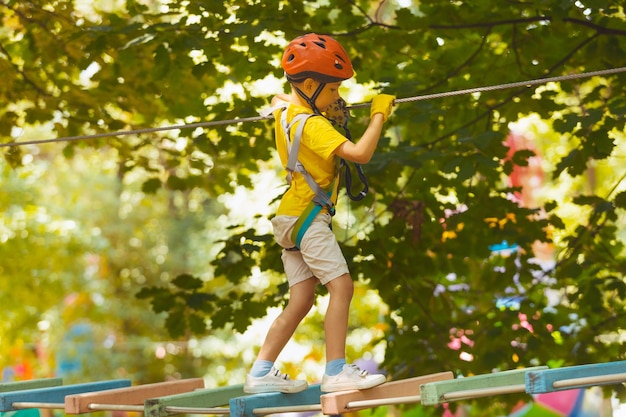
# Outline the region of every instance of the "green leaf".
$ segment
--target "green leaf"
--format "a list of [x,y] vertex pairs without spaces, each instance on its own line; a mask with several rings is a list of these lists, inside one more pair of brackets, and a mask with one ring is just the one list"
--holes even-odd
[[158,80],[163,78],[167,75],[170,70],[170,65],[171,61],[170,57],[170,53],[164,45],[159,45],[156,49],[154,55],[153,77]]
[[165,325],[168,330],[169,334],[174,338],[178,338],[182,337],[185,333],[187,329],[187,322],[186,317],[182,310],[174,310],[169,312],[169,314],[165,321]]
[[196,290],[202,288],[204,282],[200,279],[188,274],[182,274],[177,276],[173,281],[172,279],[172,284],[179,288],[187,290]]
[[557,178],[562,172],[567,170],[570,175],[575,176],[582,174],[586,170],[587,157],[579,148],[571,150],[568,155],[561,160],[557,165],[555,170],[553,174],[553,178]]
[[616,195],[614,200],[613,203],[614,203],[615,207],[619,208],[626,209],[626,191],[622,191]]
[[176,296],[164,290],[158,293],[154,294],[151,298],[152,298],[151,303],[153,311],[157,313],[167,312],[171,314],[172,310],[176,304]]
[[199,293],[195,292],[186,297],[187,304],[191,309],[204,311],[203,312],[209,314],[213,311],[213,306],[210,302],[215,300],[215,297],[211,294],[203,293]]
[[582,196],[577,196],[573,198],[573,202],[576,204],[581,205],[586,205],[595,206],[605,202],[605,200],[598,196],[580,195]]
[[196,314],[191,314],[188,316],[189,328],[191,332],[196,335],[202,335],[206,334],[207,327],[205,319],[203,316]]
[[516,151],[513,155],[512,159],[514,164],[518,166],[528,166],[528,159],[533,157],[537,154],[533,151],[528,149],[524,149],[522,150]]
[[564,116],[563,118],[554,120],[553,124],[554,128],[557,132],[566,133],[573,133],[577,130],[580,120],[579,116],[572,114],[573,115]]
[[172,175],[170,176],[169,176],[166,182],[168,188],[172,190],[185,190],[189,188],[189,184],[188,179],[179,177],[177,176]]
[[604,159],[608,157],[613,151],[615,144],[613,139],[609,137],[608,132],[604,131],[594,131],[589,135],[588,140],[592,147],[593,151],[592,156],[596,159]]
[[151,178],[147,180],[142,184],[142,191],[146,193],[153,194],[157,192],[161,187],[162,185],[161,181],[157,178]]

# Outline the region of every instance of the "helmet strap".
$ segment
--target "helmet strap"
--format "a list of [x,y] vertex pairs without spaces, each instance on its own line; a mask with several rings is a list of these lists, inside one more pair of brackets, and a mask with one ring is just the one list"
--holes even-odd
[[300,89],[294,85],[296,91],[309,105],[316,114],[321,114],[315,103],[318,97],[324,88],[327,83],[320,83],[315,91],[311,97],[309,97]]

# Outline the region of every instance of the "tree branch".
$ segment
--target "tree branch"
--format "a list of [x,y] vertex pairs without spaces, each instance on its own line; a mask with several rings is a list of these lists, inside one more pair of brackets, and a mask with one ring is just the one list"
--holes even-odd
[[438,25],[440,24],[429,25],[429,29],[457,29],[480,28],[493,28],[494,26],[509,25],[513,24],[514,25],[522,23],[531,23],[545,21],[549,21],[553,20],[549,17],[544,17],[540,16],[538,17],[527,18],[519,19],[509,19],[497,21],[489,22],[470,23],[466,24],[454,25]]
[[604,27],[590,21],[580,19],[570,18],[564,18],[563,21],[566,22],[570,22],[578,25],[585,26],[591,28],[595,30],[600,34],[607,35],[613,35],[626,36],[626,30],[610,28]]
[[[539,16],[535,17],[518,19],[510,19],[488,22],[483,22],[454,25],[441,25],[439,24],[429,25],[429,28],[434,29],[459,29],[478,28],[485,27],[492,28],[495,26],[525,24],[547,21],[554,22],[554,18],[550,16]],[[612,35],[626,36],[626,30],[605,27],[590,21],[574,18],[564,18],[560,21],[567,23],[572,23],[578,25],[587,27],[596,30],[599,34]]]
[[32,80],[28,77],[26,73],[13,63],[13,60],[11,56],[4,46],[0,43],[0,51],[8,57],[7,61],[15,71],[17,73],[21,76],[26,83],[34,88],[40,94],[48,97],[52,97],[52,94],[51,94],[40,87]]

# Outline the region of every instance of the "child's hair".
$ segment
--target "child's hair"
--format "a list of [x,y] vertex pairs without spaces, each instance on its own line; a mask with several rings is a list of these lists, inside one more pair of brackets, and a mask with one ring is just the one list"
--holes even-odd
[[332,37],[311,33],[296,38],[289,43],[282,57],[282,65],[288,81],[292,83],[300,83],[309,77],[323,83],[328,83],[342,81],[351,78],[354,74],[351,61],[341,44]]

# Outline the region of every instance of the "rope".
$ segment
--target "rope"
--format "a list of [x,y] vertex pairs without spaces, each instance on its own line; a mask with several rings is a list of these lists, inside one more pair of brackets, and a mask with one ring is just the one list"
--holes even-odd
[[[616,68],[589,72],[551,77],[519,82],[508,83],[482,87],[438,93],[398,99],[394,100],[394,104],[434,99],[469,94],[480,93],[505,89],[527,87],[545,84],[552,82],[567,81],[577,79],[609,75],[626,72],[626,67]],[[371,103],[364,103],[351,106],[351,109],[367,107]]]
[[91,139],[142,134],[149,133],[172,130],[178,130],[194,128],[216,126],[233,124],[257,121],[272,118],[268,117],[258,116],[256,117],[240,118],[228,120],[204,122],[200,122],[187,124],[171,125],[159,127],[146,128],[131,130],[123,130],[112,132],[106,132],[94,134],[72,136],[57,138],[19,142],[7,143],[0,144],[0,147],[11,147],[46,143],[57,142],[67,142]]
[[[267,120],[273,118],[272,114],[259,116],[216,121],[200,122],[130,130],[124,130],[85,135],[81,135],[30,141],[5,143],[0,143],[0,147],[12,147],[57,142],[70,142],[74,141],[141,134],[172,130],[176,130],[211,127]],[[502,84],[459,90],[402,98],[394,100],[394,104],[404,103],[470,94],[515,88],[527,87],[549,83],[616,74],[626,72],[626,67],[609,69],[573,74]],[[347,109],[356,109],[369,107],[372,103],[363,103],[350,106]]]

